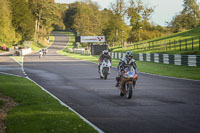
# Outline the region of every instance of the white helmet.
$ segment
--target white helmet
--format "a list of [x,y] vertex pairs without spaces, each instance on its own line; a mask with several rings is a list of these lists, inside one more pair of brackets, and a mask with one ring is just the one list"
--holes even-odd
[[108,55],[108,50],[104,50],[103,53],[104,55]]

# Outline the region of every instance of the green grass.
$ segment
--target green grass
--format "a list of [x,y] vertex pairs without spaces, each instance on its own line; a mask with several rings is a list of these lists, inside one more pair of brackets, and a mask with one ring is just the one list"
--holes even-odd
[[[200,73],[200,66],[196,67],[183,66],[179,66],[167,64],[158,63],[150,62],[137,61],[137,65],[140,72],[145,72],[147,73],[159,75],[173,77],[181,78],[190,79],[200,80],[200,74],[197,73]],[[98,60],[99,56],[91,56],[78,54],[70,53],[67,52],[67,48],[70,48],[68,47],[73,45],[68,45],[65,49],[58,51],[59,54],[67,56],[74,58],[83,60],[93,62],[98,63]],[[112,65],[116,67],[118,65],[119,61],[118,59],[113,59],[113,63]],[[72,39],[70,40],[73,41],[69,43],[73,44],[75,42],[72,42],[76,40]],[[69,36],[75,38],[73,37],[75,36],[71,35]],[[68,32],[67,34],[69,34]]]
[[[124,52],[128,50],[130,50],[134,52],[135,53],[160,53],[179,54],[198,54],[200,55],[199,45],[200,31],[200,27],[198,27],[184,32],[182,32],[178,33],[167,36],[162,37],[144,41],[141,42],[145,43],[137,47],[141,49],[134,49],[138,46],[130,46],[126,48],[118,47],[109,48],[114,52]],[[180,48],[180,44],[179,40],[183,40],[181,42],[181,51]],[[186,43],[185,39],[187,39],[187,51],[186,48]],[[149,43],[147,42],[151,42],[150,45],[151,48],[149,50]],[[193,51],[192,48],[192,37],[193,39]],[[167,47],[167,51],[166,48],[166,43],[168,43]],[[174,46],[174,42],[175,40],[175,44]],[[159,45],[162,44],[162,46]],[[176,46],[176,48],[173,47]],[[158,45],[157,47],[155,46]],[[154,50],[153,48],[154,45]],[[169,43],[170,41],[170,45]],[[134,45],[133,43],[132,45]]]
[[4,101],[0,100],[0,110],[4,104]]
[[22,56],[12,56],[12,58],[14,58],[18,63],[22,64]]
[[59,104],[59,102],[53,98],[48,94],[42,90],[32,82],[25,78],[20,77],[16,77],[4,75],[0,75],[0,92],[4,94],[13,98],[18,104],[18,106],[14,107],[11,111],[10,110],[6,119],[7,133],[49,133],[53,132],[58,133],[90,133],[97,132],[93,128],[86,123],[75,114],[65,107]]
[[38,42],[34,42],[33,46],[32,44],[32,49],[34,52],[38,52],[40,49],[45,48],[51,45],[55,39],[56,38],[52,35],[50,35],[49,38],[49,43],[45,42],[47,41],[41,40]]
[[173,77],[189,79],[200,80],[200,68],[199,66],[197,67],[182,66],[178,66],[165,64],[158,63],[148,62],[137,61],[137,65],[140,72],[143,72],[159,75]]

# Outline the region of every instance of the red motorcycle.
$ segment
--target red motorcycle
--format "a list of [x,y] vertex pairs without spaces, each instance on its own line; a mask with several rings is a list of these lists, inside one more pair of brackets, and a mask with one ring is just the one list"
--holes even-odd
[[138,74],[135,73],[135,69],[131,66],[125,66],[125,68],[119,81],[119,87],[118,85],[120,96],[122,96],[127,95],[125,96],[129,99],[131,99],[133,92],[135,88],[136,81],[138,78]]

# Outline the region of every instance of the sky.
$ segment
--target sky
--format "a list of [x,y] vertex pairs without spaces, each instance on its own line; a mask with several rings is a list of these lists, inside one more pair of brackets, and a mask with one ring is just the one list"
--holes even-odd
[[[147,5],[149,7],[155,7],[154,12],[151,17],[151,19],[150,21],[162,26],[166,26],[166,22],[170,22],[175,15],[179,13],[183,9],[182,4],[183,4],[183,0],[142,0],[146,6]],[[110,3],[114,3],[116,1],[114,0],[91,0],[98,3],[102,9],[111,7],[110,6]],[[55,2],[62,3],[72,3],[79,0],[55,0]],[[198,1],[196,2],[200,4],[200,0],[196,0]],[[130,0],[124,0],[127,2]]]

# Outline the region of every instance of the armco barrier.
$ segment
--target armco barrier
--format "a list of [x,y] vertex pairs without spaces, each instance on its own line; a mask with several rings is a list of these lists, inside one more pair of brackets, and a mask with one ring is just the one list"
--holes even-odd
[[[200,55],[182,55],[176,54],[174,55],[170,54],[166,54],[150,53],[138,53],[140,54],[135,54],[137,55],[133,58],[140,61],[144,61],[160,63],[169,64],[178,65],[195,66],[200,66]],[[125,53],[113,52],[109,52],[109,55],[114,59],[119,59],[124,56],[125,56]]]
[[76,49],[78,48],[68,48],[67,52],[68,51],[70,53],[74,53],[86,55],[91,55],[90,51],[88,50],[83,49],[85,48]]
[[30,48],[24,48],[26,49],[21,49],[21,54],[24,55],[30,54],[32,51],[32,49]]

